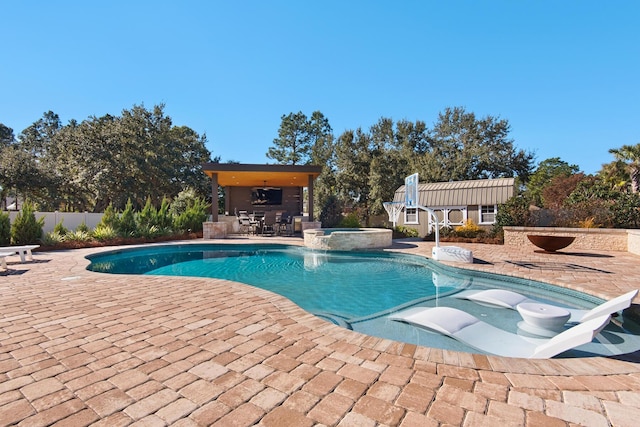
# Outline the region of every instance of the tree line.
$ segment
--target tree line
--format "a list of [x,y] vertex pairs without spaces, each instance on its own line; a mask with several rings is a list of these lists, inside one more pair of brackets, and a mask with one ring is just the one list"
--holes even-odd
[[510,126],[507,120],[489,115],[480,118],[458,106],[440,112],[432,128],[422,121],[394,120],[382,117],[368,129],[346,130],[335,139],[327,119],[317,110],[309,118],[302,112],[283,115],[277,137],[266,155],[281,164],[319,164],[325,167],[317,182],[315,205],[321,207],[320,219],[327,226],[336,225],[346,212],[352,212],[356,219],[367,226],[372,216],[383,213],[383,202],[392,200],[396,189],[404,183],[404,177],[417,172],[422,182],[438,182],[506,177],[517,177],[518,189],[516,196],[504,207],[501,225],[530,225],[541,222],[540,214],[545,211],[547,225],[640,228],[640,144],[609,149],[615,160],[604,165],[596,175],[584,175],[576,165],[571,165],[558,158],[545,159],[536,167],[533,153],[517,149],[509,136]]
[[520,176],[526,179],[532,170],[534,157],[532,153],[517,149],[509,135],[510,126],[507,120],[491,116],[480,118],[460,107],[453,107],[440,113],[433,127],[429,128],[424,121],[394,120],[382,117],[368,129],[359,128],[346,130],[335,139],[327,118],[317,110],[308,118],[301,112],[284,115],[276,138],[266,155],[281,164],[317,164],[325,166],[316,186],[316,205],[321,206],[323,223],[330,223],[334,220],[326,216],[327,212],[355,211],[365,225],[372,216],[384,212],[382,203],[393,200],[394,192],[404,181],[405,176],[418,172],[421,180],[431,182]]
[[640,166],[640,144],[610,150],[616,159],[602,166],[601,170],[595,175],[588,175],[580,171],[578,165],[571,165],[557,157],[542,161],[526,183],[520,187],[520,191],[499,209],[497,219],[498,228],[507,225],[518,225],[527,226],[546,225],[562,227],[597,228],[640,228],[640,194],[634,181]]
[[0,183],[4,200],[10,192],[20,198],[31,200],[41,210],[104,212],[109,205],[121,211],[130,199],[136,209],[142,208],[149,197],[155,206],[159,206],[165,197],[173,198],[186,189],[191,188],[203,195],[209,192],[208,180],[202,171],[202,164],[211,161],[211,154],[206,147],[206,137],[185,126],[174,126],[160,104],[150,109],[137,105],[118,116],[108,114],[100,117],[93,116],[81,122],[74,120],[63,126],[58,115],[50,111],[15,137],[11,128],[0,123]]
[[[521,215],[517,219],[503,216],[502,220],[518,225],[533,221],[530,206],[567,211],[570,200],[575,213],[579,204],[593,224],[604,226],[638,226],[638,192],[640,176],[640,144],[610,149],[614,159],[593,176],[581,173],[578,167],[556,158],[544,160],[536,167],[533,153],[518,149],[509,135],[510,127],[508,120],[493,116],[479,117],[461,107],[449,107],[440,113],[431,127],[423,121],[394,120],[383,117],[368,128],[347,129],[336,137],[328,119],[318,110],[308,116],[302,112],[281,115],[281,124],[265,156],[279,164],[314,164],[325,166],[315,185],[315,205],[320,207],[320,218],[327,226],[335,223],[348,211],[364,225],[368,225],[371,218],[384,212],[383,203],[390,200],[407,175],[419,173],[421,181],[434,182],[509,177],[518,177],[519,192],[511,203]],[[141,209],[148,199],[158,208],[164,198],[172,199],[185,189],[192,189],[199,195],[210,200],[210,184],[202,169],[203,162],[217,161],[206,148],[206,137],[185,126],[174,126],[161,104],[149,109],[137,105],[118,116],[91,117],[81,122],[74,120],[63,126],[58,116],[50,111],[14,138],[12,129],[0,123],[0,182],[3,199],[11,191],[31,200],[42,210],[83,211],[102,212],[110,205],[121,211],[131,199],[135,209]],[[559,214],[558,224],[570,222],[566,214]],[[223,206],[224,193],[220,192],[217,206]]]

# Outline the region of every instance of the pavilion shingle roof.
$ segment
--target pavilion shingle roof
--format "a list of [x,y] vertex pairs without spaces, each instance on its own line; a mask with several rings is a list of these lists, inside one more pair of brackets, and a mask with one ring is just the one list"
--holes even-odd
[[[495,179],[426,183],[419,183],[418,188],[419,205],[430,207],[461,206],[478,205],[489,205],[505,203],[515,192],[515,178],[497,178]],[[405,201],[405,186],[403,185],[396,190],[394,197],[394,201]]]

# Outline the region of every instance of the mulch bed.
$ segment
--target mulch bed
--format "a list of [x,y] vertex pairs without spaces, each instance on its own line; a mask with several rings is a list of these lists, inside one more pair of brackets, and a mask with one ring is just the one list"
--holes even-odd
[[75,241],[63,242],[53,245],[42,245],[33,251],[36,252],[42,252],[58,250],[76,249],[96,247],[131,245],[149,243],[154,243],[179,240],[189,240],[202,238],[202,232],[196,233],[189,233],[177,235],[163,236],[151,239],[147,238],[124,238],[120,237],[104,241]]

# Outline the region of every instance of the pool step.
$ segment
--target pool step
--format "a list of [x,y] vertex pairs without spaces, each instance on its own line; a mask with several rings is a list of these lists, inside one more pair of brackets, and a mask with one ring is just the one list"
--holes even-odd
[[473,263],[473,258],[472,251],[462,248],[454,246],[437,246],[432,249],[432,256],[434,260],[441,261],[461,262],[466,263]]

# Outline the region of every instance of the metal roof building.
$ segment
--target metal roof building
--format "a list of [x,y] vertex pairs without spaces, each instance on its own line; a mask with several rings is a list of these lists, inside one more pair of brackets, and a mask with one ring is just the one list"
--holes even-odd
[[[498,206],[504,203],[515,194],[515,178],[499,178],[495,179],[429,183],[417,183],[417,194],[418,205],[433,209],[438,219],[438,228],[450,228],[462,225],[468,220],[472,220],[477,224],[486,228],[490,227],[495,223]],[[425,212],[420,209],[408,209],[404,207],[404,216],[398,217],[398,224],[404,226],[417,229],[419,235],[425,235],[431,232],[436,226],[435,221]],[[406,186],[404,185],[397,189],[394,195],[394,202],[405,202],[405,196]]]
[[[504,203],[515,194],[515,178],[496,178],[496,179],[427,183],[422,183],[418,184],[418,200],[420,205],[427,207],[466,206],[494,205]],[[405,186],[403,185],[397,189],[394,195],[394,201],[400,202],[404,202],[405,198]]]

